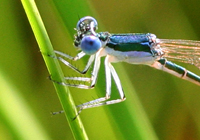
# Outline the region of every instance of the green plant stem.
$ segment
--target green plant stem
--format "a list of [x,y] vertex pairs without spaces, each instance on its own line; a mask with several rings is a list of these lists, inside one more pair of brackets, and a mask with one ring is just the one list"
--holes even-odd
[[[55,56],[51,43],[41,18],[38,10],[34,1],[35,0],[21,0],[28,18],[37,41],[39,45],[39,47],[45,62],[48,70],[53,80],[58,81],[64,82],[64,76],[57,60],[50,57],[47,55]],[[72,117],[73,119],[77,113],[75,105],[69,91],[67,87],[56,83],[54,83],[55,88],[63,108],[67,119],[75,139],[79,139],[77,140],[84,139],[82,140],[88,139],[87,135],[79,117],[78,116],[76,120],[72,121]]]

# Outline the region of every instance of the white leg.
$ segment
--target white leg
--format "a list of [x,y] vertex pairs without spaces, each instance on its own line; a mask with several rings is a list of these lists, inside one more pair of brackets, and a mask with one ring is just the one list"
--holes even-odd
[[[105,97],[103,97],[87,102],[77,106],[77,107],[81,109],[79,111],[77,115],[78,116],[80,114],[83,109],[91,108],[100,106],[104,105],[108,105],[118,103],[124,101],[126,99],[122,88],[120,80],[115,70],[111,64],[110,64],[109,60],[109,56],[108,55],[105,59],[105,66],[106,82],[106,93]],[[111,93],[111,73],[115,82],[120,95],[120,99],[113,100],[107,101],[110,97]]]
[[[79,84],[69,84],[69,83],[54,81],[52,78],[51,80],[56,83],[66,86],[74,87],[78,88],[87,89],[95,88],[94,87],[96,83],[97,78],[99,69],[100,67],[100,60],[99,53],[96,53],[96,55],[92,55],[90,58],[91,60],[91,58],[94,59],[93,57],[95,56],[94,65],[92,73],[92,76],[90,78],[86,77],[65,77],[66,80],[70,80],[83,81],[90,82],[92,83],[88,86],[89,85]],[[65,60],[61,58],[57,58],[60,60],[61,60],[64,64]],[[69,64],[65,64],[68,66],[72,68],[73,69],[75,68],[71,67],[71,63],[69,66]],[[67,60],[66,62],[68,63]]]
[[54,50],[55,53],[66,58],[71,59],[69,60],[74,60],[75,61],[81,59],[84,55],[85,57],[85,53],[83,52],[78,53],[75,57],[73,57],[69,55],[59,51]]
[[[61,56],[63,56],[61,57],[52,57],[57,59],[60,61],[64,64],[72,69],[77,72],[81,74],[85,74],[89,69],[89,68],[93,62],[95,57],[93,56],[95,55],[91,55],[84,69],[83,71],[82,69],[82,71],[70,64],[69,62],[62,58],[63,57],[70,59],[71,60],[75,61],[81,59],[84,55],[85,57],[85,53],[83,52],[78,53],[75,57],[73,57],[64,53],[58,51],[54,51],[55,53]],[[49,56],[51,57],[53,56]]]

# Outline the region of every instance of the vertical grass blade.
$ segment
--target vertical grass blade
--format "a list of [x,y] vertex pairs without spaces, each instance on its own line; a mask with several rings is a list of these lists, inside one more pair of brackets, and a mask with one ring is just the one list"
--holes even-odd
[[[48,70],[51,76],[51,78],[57,81],[61,81],[64,82],[64,77],[61,69],[59,65],[58,61],[50,57],[47,56],[50,55],[55,55],[49,38],[41,18],[38,10],[34,1],[35,0],[21,0],[31,26],[37,41],[39,45],[39,47],[45,62]],[[87,135],[79,117],[76,120],[72,121],[72,119],[77,113],[73,100],[67,87],[54,83],[55,88],[61,103],[64,110],[69,124],[75,139],[79,139],[77,140],[84,139],[88,139]]]

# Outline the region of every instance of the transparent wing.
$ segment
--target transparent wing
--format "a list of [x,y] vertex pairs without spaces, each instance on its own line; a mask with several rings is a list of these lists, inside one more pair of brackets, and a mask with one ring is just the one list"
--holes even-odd
[[200,69],[200,41],[186,40],[167,39],[159,39],[160,43],[159,43],[164,53],[164,57],[171,61],[177,61],[194,65]]

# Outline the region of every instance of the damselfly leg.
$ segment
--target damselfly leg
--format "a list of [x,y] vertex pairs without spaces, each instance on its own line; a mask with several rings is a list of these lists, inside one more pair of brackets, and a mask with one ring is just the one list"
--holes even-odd
[[[105,97],[103,97],[84,103],[77,106],[80,109],[78,113],[79,115],[83,109],[91,108],[100,106],[105,105],[113,104],[121,102],[125,100],[125,96],[122,88],[120,80],[114,68],[111,64],[110,61],[111,61],[110,56],[107,56],[104,63],[105,65],[106,86],[106,93]],[[94,87],[95,86],[99,70],[100,64],[100,53],[102,52],[97,52],[94,59],[93,60],[90,65],[91,65],[94,60],[94,65],[92,73],[90,78],[76,77],[64,77],[69,80],[88,81],[86,82],[91,81],[91,83],[88,87],[88,85],[80,84],[72,84],[55,81],[53,82],[55,82],[62,85],[73,87],[85,89],[90,89]],[[111,94],[111,75],[112,75],[118,90],[120,95],[120,99],[111,100],[107,101],[110,98]],[[63,59],[59,59],[62,57],[55,57],[59,60],[64,64],[68,66],[77,72],[81,73],[80,72],[80,71],[65,60]],[[55,52],[60,55],[65,56],[63,53],[57,53],[58,51]],[[67,58],[74,58],[68,55],[67,55],[66,59]],[[55,112],[52,114],[58,114],[62,112],[60,112]],[[88,62],[86,66],[87,69],[88,67]],[[93,54],[90,58],[94,56]],[[72,60],[74,59],[70,59]],[[82,72],[81,74],[83,74]],[[90,62],[90,59],[89,60]]]

